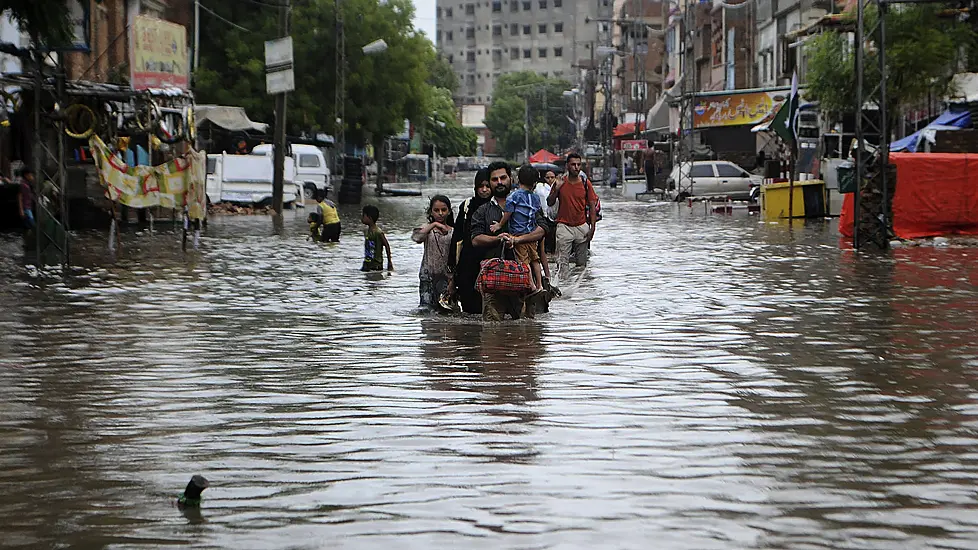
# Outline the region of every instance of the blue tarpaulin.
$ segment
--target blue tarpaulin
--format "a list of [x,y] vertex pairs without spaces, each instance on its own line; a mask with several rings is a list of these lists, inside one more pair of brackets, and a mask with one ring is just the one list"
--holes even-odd
[[891,151],[900,151],[917,152],[921,139],[925,132],[932,132],[938,130],[953,129],[969,127],[971,124],[971,117],[968,111],[957,112],[945,111],[929,124],[922,129],[906,137],[891,143],[890,148]]

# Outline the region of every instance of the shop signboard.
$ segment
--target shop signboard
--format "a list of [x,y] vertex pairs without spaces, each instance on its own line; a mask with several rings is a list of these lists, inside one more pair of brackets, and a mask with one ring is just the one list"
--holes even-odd
[[621,140],[621,149],[624,151],[637,151],[644,150],[648,148],[648,140]]
[[187,90],[189,86],[189,59],[185,26],[146,16],[136,16],[131,27],[131,88],[138,90],[173,87]]
[[743,93],[735,93],[698,97],[694,106],[694,128],[700,128],[721,127],[758,124],[770,113],[774,112],[787,98],[790,92],[786,91],[763,91]]

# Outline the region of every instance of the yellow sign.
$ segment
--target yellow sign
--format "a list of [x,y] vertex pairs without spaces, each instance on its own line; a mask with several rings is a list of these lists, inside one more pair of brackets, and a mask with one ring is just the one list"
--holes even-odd
[[189,59],[185,26],[145,16],[137,16],[131,28],[131,87],[137,90],[172,87],[186,90],[189,86]]
[[735,93],[697,98],[694,107],[694,128],[701,128],[746,125],[753,125],[761,122],[769,113],[773,113],[787,98],[789,91],[779,92],[765,92]]

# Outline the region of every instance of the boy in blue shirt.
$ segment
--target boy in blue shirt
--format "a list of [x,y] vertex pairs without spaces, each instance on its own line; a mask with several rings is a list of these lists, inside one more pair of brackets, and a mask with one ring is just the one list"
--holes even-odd
[[[514,236],[518,236],[528,234],[536,229],[536,214],[542,207],[542,200],[533,191],[539,177],[538,170],[529,165],[522,165],[517,172],[519,188],[510,193],[506,200],[503,217],[499,222],[489,227],[493,234],[508,225],[508,233]],[[533,272],[531,296],[543,291],[541,258],[538,252],[540,241],[515,244],[515,254],[517,261],[530,265]]]

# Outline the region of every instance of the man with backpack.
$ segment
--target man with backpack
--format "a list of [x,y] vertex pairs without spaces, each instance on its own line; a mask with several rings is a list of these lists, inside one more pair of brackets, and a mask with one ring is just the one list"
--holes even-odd
[[566,174],[554,184],[547,199],[547,205],[552,206],[557,205],[556,249],[558,260],[558,269],[562,271],[569,264],[572,257],[576,266],[586,266],[588,258],[590,243],[594,236],[598,217],[598,198],[591,183],[582,171],[582,157],[576,153],[569,153],[566,160]]

